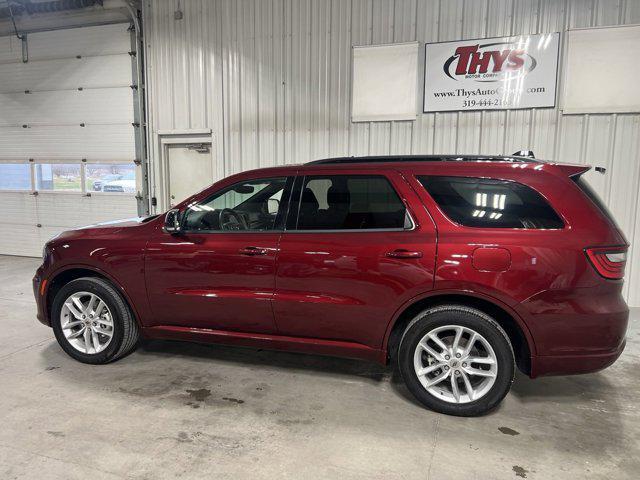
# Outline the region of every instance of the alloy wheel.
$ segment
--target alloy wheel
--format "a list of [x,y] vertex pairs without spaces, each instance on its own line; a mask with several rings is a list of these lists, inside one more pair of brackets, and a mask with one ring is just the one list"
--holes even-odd
[[63,334],[70,345],[80,352],[87,354],[96,354],[102,352],[110,343],[113,337],[114,329],[113,317],[107,305],[98,295],[84,291],[71,294],[63,304],[60,315],[60,323]]
[[428,393],[441,400],[452,403],[468,403],[480,399],[490,391],[496,380],[498,369],[497,356],[489,343],[482,335],[471,328],[459,325],[445,325],[431,330],[418,342],[414,354],[414,368],[419,381]]

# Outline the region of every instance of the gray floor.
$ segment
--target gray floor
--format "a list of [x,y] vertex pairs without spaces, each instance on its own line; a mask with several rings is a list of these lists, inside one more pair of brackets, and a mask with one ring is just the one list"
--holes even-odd
[[77,479],[143,478],[148,479],[198,478],[387,479],[463,479],[640,478],[640,327],[640,308],[634,311],[627,350],[614,366],[599,374],[531,380],[520,375],[502,406],[484,418],[464,419],[435,414],[416,405],[391,369],[349,360],[172,342],[147,342],[126,359],[107,366],[87,366],[69,359],[56,344],[51,330],[36,322],[30,280],[39,260],[0,256],[0,478]]

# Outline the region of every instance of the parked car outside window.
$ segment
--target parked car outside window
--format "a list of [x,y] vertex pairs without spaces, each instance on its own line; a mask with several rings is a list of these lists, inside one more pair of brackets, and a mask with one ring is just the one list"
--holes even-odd
[[102,192],[136,193],[136,182],[134,173],[128,173],[123,175],[120,179],[108,181],[102,185]]

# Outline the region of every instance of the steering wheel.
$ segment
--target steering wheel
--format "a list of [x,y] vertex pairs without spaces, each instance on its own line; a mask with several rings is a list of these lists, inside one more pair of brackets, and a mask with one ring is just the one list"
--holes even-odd
[[220,210],[219,217],[219,225],[221,230],[248,230],[249,228],[245,218],[237,212],[229,208],[225,208]]

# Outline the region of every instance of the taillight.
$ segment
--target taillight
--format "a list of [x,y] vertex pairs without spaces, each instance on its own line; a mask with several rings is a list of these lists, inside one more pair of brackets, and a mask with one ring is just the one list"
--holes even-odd
[[623,247],[608,247],[586,248],[585,252],[591,263],[598,273],[603,277],[609,279],[623,279],[628,247]]

